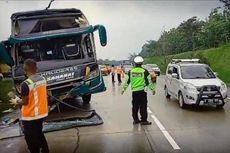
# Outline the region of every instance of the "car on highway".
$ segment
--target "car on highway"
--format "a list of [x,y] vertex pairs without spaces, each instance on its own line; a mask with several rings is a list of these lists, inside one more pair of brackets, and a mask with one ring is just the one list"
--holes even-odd
[[146,67],[150,72],[151,70],[154,71],[157,76],[160,76],[160,69],[158,65],[156,64],[146,64]]
[[173,59],[171,63],[168,64],[166,72],[165,83],[164,89],[166,98],[170,98],[172,96],[178,99],[180,108],[184,108],[188,105],[196,105],[194,106],[209,105],[215,106],[218,108],[222,108],[225,104],[227,97],[227,87],[225,83],[217,77],[217,74],[213,72],[211,68],[208,65],[200,63],[198,59]]
[[151,80],[154,82],[156,82],[157,78],[157,75],[154,70],[150,67],[146,65],[142,65],[143,68],[147,70],[150,74],[151,76]]
[[133,65],[131,64],[124,64],[123,66],[123,70],[125,74],[129,74],[128,73],[133,67]]

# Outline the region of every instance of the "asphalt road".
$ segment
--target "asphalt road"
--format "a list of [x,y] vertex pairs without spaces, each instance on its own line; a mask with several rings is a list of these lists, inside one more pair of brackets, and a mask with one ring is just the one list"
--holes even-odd
[[[109,77],[105,77],[105,81],[107,85],[107,91],[93,96],[91,106],[96,109],[104,121],[103,125],[88,127],[83,127],[76,129],[72,129],[48,133],[46,135],[51,153],[70,153],[74,152],[83,153],[154,153],[152,152],[161,153],[229,153],[230,149],[229,145],[230,139],[230,105],[228,102],[223,109],[216,109],[211,107],[189,108],[185,110],[179,108],[178,102],[174,99],[166,100],[164,96],[163,87],[164,81],[162,77],[159,77],[157,81],[157,91],[155,97],[149,93],[148,97],[149,101],[148,105],[149,119],[153,124],[149,126],[132,125],[131,108],[131,93],[129,89],[124,95],[120,95],[121,89],[120,85],[111,86],[111,81]],[[23,137],[4,140],[0,140],[0,153],[25,153],[27,149]]]

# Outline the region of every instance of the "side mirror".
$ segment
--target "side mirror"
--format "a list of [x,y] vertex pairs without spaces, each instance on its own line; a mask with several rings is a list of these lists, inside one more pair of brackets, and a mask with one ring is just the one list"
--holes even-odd
[[101,46],[106,46],[107,44],[107,36],[105,27],[102,25],[98,25],[94,26],[94,31],[98,30],[99,31],[99,35]]
[[0,59],[6,64],[10,66],[13,66],[14,64],[14,62],[10,54],[10,47],[6,48],[6,46],[2,41],[0,44]]
[[214,74],[217,78],[218,77],[218,73],[216,72],[214,72]]
[[179,77],[177,73],[172,73],[172,78],[178,79]]
[[170,68],[168,71],[168,74],[172,74],[172,70]]

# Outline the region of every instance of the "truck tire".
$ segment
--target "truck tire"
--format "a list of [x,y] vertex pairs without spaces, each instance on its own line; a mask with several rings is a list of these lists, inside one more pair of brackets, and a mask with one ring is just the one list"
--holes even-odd
[[84,104],[89,104],[91,100],[91,94],[87,94],[89,95],[83,95],[82,98]]
[[165,97],[168,99],[170,99],[171,96],[170,95],[168,92],[168,89],[165,85]]
[[186,105],[184,101],[183,95],[180,91],[179,93],[179,97],[178,95],[179,102],[179,106],[183,109],[185,109]]

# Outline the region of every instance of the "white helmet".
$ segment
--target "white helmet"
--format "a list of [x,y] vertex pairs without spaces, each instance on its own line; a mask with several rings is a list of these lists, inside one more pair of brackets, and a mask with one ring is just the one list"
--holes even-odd
[[136,56],[134,59],[134,63],[138,64],[142,64],[144,61],[144,59],[140,56]]

